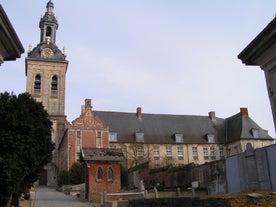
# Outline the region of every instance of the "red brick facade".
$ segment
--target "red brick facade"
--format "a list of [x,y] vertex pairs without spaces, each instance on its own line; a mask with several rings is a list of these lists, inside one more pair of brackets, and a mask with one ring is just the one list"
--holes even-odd
[[[88,172],[89,170],[89,176],[88,187],[90,194],[93,194],[103,192],[108,192],[106,193],[115,192],[120,192],[121,188],[120,169],[120,163],[118,162],[111,162],[113,161],[102,162],[94,161],[89,163]],[[98,170],[101,169],[102,173],[102,179],[98,179]],[[108,172],[110,170],[112,170],[112,177],[109,177]]]
[[[76,119],[72,123],[64,137],[59,146],[60,170],[68,170],[72,166],[74,162],[80,161],[81,154],[83,148],[89,149],[93,149],[95,151],[101,151],[101,149],[109,149],[109,130],[107,126],[93,113],[90,99],[86,99],[84,108],[83,106],[82,114]],[[97,157],[92,159],[91,160],[89,156],[88,159],[81,159],[87,163],[88,176],[87,181],[88,191],[88,195],[89,195],[106,191],[107,192],[119,192],[121,189],[120,160],[117,159],[113,160],[111,155],[106,158],[101,156],[99,161]],[[102,179],[97,179],[98,173],[98,169],[101,169],[102,173]],[[68,155],[66,160],[65,155]]]
[[68,133],[69,139],[69,167],[71,167],[75,161],[79,161],[80,153],[81,148],[109,148],[109,144],[108,137],[109,135],[108,128],[98,117],[93,114],[91,104],[91,100],[86,98],[85,105],[83,109],[82,113],[78,118],[73,121]]

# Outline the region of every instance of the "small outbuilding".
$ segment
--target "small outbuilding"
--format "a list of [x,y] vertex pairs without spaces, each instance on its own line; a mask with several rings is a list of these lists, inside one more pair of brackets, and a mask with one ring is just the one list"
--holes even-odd
[[108,193],[113,192],[121,192],[121,166],[120,164],[124,156],[121,149],[97,148],[83,148],[81,151],[81,161],[86,163],[86,170],[87,174],[86,181],[86,198],[91,201],[93,194],[98,194],[104,192]]

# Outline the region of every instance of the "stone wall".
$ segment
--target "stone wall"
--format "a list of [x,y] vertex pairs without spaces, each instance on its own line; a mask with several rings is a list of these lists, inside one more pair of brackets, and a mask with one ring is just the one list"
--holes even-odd
[[149,166],[146,163],[137,167],[132,169],[131,172],[129,171],[130,184],[137,187],[139,186],[139,181],[142,179],[146,188],[156,186],[159,184],[163,185],[166,188],[174,188],[179,187],[186,188],[191,187],[192,181],[198,181],[200,186],[198,187],[205,189],[209,194],[222,193],[226,193],[226,180],[225,163],[224,159],[219,161],[210,162],[202,165],[198,165],[192,164],[180,167],[165,167],[153,169],[149,170]]
[[234,156],[228,157],[226,160],[226,173],[228,185],[228,193],[244,192],[260,190],[264,191],[267,190],[276,190],[275,187],[276,180],[274,178],[276,167],[275,155],[276,145],[273,145],[257,149],[253,149],[252,145],[248,144],[245,152]]

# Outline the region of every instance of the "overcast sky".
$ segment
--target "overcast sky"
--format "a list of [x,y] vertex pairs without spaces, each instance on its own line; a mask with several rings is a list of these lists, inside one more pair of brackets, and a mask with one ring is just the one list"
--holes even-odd
[[[81,106],[86,98],[92,99],[93,110],[135,112],[138,106],[142,107],[142,113],[198,115],[207,116],[209,111],[215,111],[217,117],[226,118],[238,113],[241,107],[247,107],[249,111],[249,116],[263,128],[269,130],[269,134],[275,138],[274,125],[263,72],[259,67],[246,66],[236,57],[267,25],[275,17],[276,0],[233,0],[229,1],[215,0],[84,0],[77,1],[59,0],[53,0],[55,14],[58,18],[59,24],[56,43],[60,49],[66,48],[69,63],[66,80],[66,114],[69,122],[80,116]],[[27,52],[29,43],[34,47],[40,42],[40,35],[39,22],[41,14],[45,13],[48,0],[0,0],[2,5]],[[0,90],[18,94],[26,91],[25,61],[26,51],[18,61],[6,62],[0,66]]]

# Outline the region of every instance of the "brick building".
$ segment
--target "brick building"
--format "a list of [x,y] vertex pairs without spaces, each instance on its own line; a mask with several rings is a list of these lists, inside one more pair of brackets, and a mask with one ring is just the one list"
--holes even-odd
[[[61,162],[59,166],[68,167],[64,169],[69,169],[73,162],[78,161],[82,148],[115,149],[122,149],[125,158],[121,163],[125,173],[129,169],[141,164],[147,162],[150,169],[152,169],[169,166],[184,166],[192,163],[196,164],[203,164],[207,162],[223,159],[226,157],[245,151],[247,143],[251,143],[254,148],[258,148],[270,145],[274,143],[274,139],[269,134],[250,118],[247,108],[241,108],[239,113],[225,119],[216,117],[215,112],[211,112],[206,116],[182,115],[158,114],[143,114],[142,110],[139,106],[135,113],[100,111],[92,110],[91,100],[86,99],[81,116],[73,121],[71,126],[68,130],[60,146],[60,158],[63,156],[61,152],[68,152],[67,158],[60,159]],[[127,184],[126,180],[122,180],[123,184]]]
[[90,99],[86,99],[84,108],[82,106],[82,112],[80,116],[74,120],[65,133],[63,138],[59,144],[59,170],[67,170],[72,166],[74,162],[85,162],[87,167],[87,181],[86,179],[87,190],[86,194],[88,198],[93,194],[103,192],[119,192],[121,189],[121,163],[123,156],[121,149],[110,149],[109,144],[109,127],[93,113]]
[[192,163],[197,164],[218,160],[244,151],[248,142],[255,148],[263,147],[274,143],[274,139],[268,135],[267,131],[263,129],[249,117],[247,108],[241,108],[237,114],[227,118],[217,118],[214,111],[205,116],[142,113],[142,108],[138,107],[134,113],[122,112],[93,111],[90,99],[86,99],[81,115],[70,124],[66,121],[65,110],[65,83],[68,64],[65,52],[60,50],[56,44],[56,34],[58,27],[58,22],[53,12],[54,6],[53,2],[49,0],[45,14],[40,18],[40,43],[34,48],[29,50],[26,60],[27,91],[38,101],[42,102],[48,112],[53,123],[52,141],[56,143],[56,149],[53,154],[53,161],[44,170],[47,171],[45,185],[55,185],[57,172],[64,169],[69,169],[75,161],[85,161],[89,172],[88,184],[90,193],[104,191],[119,191],[121,163],[125,171],[147,161],[151,169],[169,166],[180,166]]

